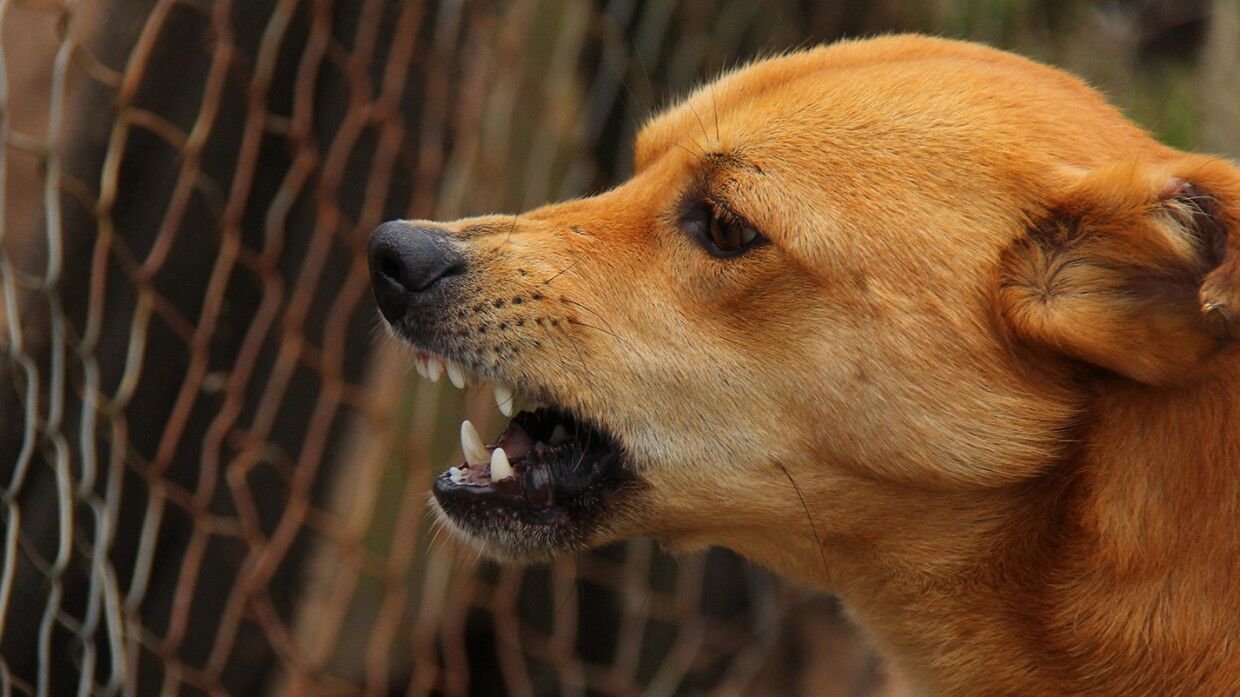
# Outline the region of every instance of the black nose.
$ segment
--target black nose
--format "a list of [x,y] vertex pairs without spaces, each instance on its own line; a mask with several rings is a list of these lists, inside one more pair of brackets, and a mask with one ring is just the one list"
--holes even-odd
[[465,258],[444,231],[428,227],[420,227],[398,221],[383,223],[372,232],[369,243],[368,252],[372,284],[377,303],[385,318],[392,322],[404,317],[410,306],[439,287],[444,279],[461,274],[466,270]]

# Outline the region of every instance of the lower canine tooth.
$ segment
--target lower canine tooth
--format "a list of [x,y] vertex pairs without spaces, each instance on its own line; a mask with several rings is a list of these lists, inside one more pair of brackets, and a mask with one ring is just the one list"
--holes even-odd
[[496,447],[491,453],[490,466],[490,473],[492,482],[507,479],[513,475],[513,469],[508,459],[504,450],[500,447]]
[[514,393],[512,387],[502,382],[497,381],[493,384],[494,394],[498,408],[504,416],[512,416],[513,411]]
[[463,453],[468,464],[475,466],[486,464],[491,457],[483,445],[476,429],[469,420],[464,420],[461,425],[460,439]]

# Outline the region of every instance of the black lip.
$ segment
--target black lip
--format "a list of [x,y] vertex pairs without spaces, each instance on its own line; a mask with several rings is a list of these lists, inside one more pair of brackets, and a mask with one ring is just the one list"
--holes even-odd
[[474,483],[456,483],[446,471],[434,481],[432,491],[443,512],[469,532],[478,532],[517,522],[549,532],[559,545],[583,537],[593,528],[610,498],[632,480],[623,448],[603,429],[557,408],[542,408],[532,412],[522,412],[512,419],[536,440],[546,440],[557,423],[566,424],[573,438],[560,446],[535,448],[521,458],[512,461],[516,476],[498,482]]

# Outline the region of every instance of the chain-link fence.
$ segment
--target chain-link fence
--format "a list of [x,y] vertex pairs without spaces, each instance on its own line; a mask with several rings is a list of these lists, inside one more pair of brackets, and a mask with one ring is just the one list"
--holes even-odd
[[[450,393],[410,377],[408,357],[378,335],[363,251],[368,231],[386,219],[515,210],[605,187],[625,176],[633,133],[645,116],[700,79],[749,57],[848,34],[926,27],[990,39],[1106,77],[1121,99],[1170,137],[1227,145],[1236,132],[1143,98],[1173,84],[1198,97],[1212,84],[1237,85],[1236,3],[1143,3],[1107,13],[1070,3],[996,2],[979,15],[971,3],[930,2],[913,10],[898,2],[550,0],[0,0],[0,569],[0,694],[442,694],[446,695],[899,694],[832,600],[783,582],[721,550],[673,561],[644,540],[525,569],[497,567],[436,538],[423,501],[434,472],[456,459],[455,427],[463,417],[496,427],[490,395]],[[1103,58],[1056,36],[1086,20],[1091,41],[1099,26],[1114,32],[1116,56]],[[1189,33],[1160,54],[1168,28]],[[1237,102],[1225,100],[1208,113],[1234,113]],[[1179,7],[1170,20],[1153,11]]]

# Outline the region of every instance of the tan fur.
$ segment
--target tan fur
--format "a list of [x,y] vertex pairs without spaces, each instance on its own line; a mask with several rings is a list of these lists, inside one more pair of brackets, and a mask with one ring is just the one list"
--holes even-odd
[[[903,36],[832,45],[759,62],[706,85],[647,125],[637,140],[635,177],[610,192],[512,217],[475,218],[446,225],[470,250],[482,314],[494,328],[473,353],[501,352],[478,370],[525,386],[607,424],[628,450],[645,486],[615,510],[592,542],[649,534],[675,549],[722,544],[785,574],[839,593],[899,671],[923,693],[939,695],[1222,695],[1240,692],[1240,365],[1229,350],[1240,301],[1240,173],[1231,163],[1161,147],[1076,78],[1012,55],[970,44]],[[676,207],[695,186],[722,200],[770,239],[770,244],[733,259],[712,258],[680,230]]]

